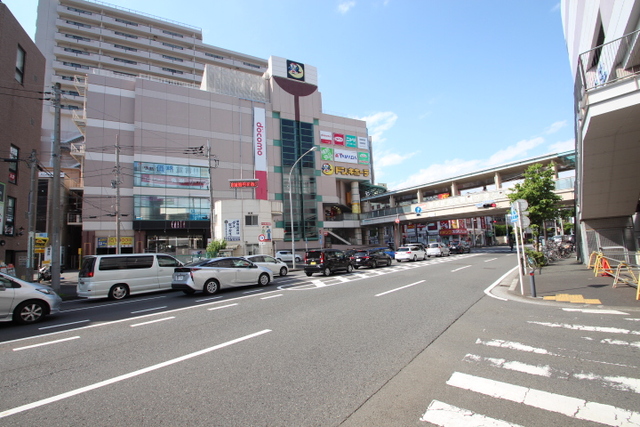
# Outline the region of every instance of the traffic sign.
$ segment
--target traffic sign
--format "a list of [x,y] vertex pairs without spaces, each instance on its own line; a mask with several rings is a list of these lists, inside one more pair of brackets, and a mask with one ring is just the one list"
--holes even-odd
[[258,237],[258,241],[260,242],[264,242],[266,239],[266,235],[264,234],[260,234]]
[[419,215],[422,212],[422,208],[420,206],[416,206],[415,209],[415,213]]
[[34,239],[34,246],[37,248],[42,248],[46,247],[47,244],[49,240],[50,239],[46,238],[39,237]]

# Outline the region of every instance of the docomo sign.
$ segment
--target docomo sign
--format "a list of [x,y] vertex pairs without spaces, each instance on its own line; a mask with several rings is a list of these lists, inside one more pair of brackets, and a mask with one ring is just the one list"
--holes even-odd
[[255,159],[254,166],[255,164],[255,170],[260,171],[267,171],[266,140],[265,115],[266,114],[264,109],[255,107],[254,110],[253,136]]
[[264,147],[263,140],[264,130],[264,126],[261,122],[257,122],[255,131],[256,131],[255,141],[256,145],[256,156],[264,156]]

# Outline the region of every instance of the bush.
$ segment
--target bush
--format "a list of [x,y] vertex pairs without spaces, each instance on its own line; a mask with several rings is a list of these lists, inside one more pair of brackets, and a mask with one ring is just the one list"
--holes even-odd
[[530,249],[525,249],[525,253],[527,257],[534,261],[534,265],[537,269],[538,268],[543,266],[546,265],[545,257],[543,253],[539,251],[535,251]]

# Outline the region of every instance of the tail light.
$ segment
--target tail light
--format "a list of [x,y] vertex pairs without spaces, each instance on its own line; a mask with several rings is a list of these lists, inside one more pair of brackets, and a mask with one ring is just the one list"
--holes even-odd
[[320,255],[320,263],[323,264],[325,260],[324,257],[325,259],[325,255],[323,251]]

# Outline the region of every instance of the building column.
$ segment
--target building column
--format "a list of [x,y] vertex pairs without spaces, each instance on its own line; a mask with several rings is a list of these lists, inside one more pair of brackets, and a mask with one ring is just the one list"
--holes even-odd
[[557,181],[559,179],[558,176],[558,165],[557,163],[553,163],[553,170],[554,174],[553,179]]
[[501,176],[499,172],[496,172],[494,176],[494,182],[496,189],[497,190],[502,188],[502,180]]
[[357,214],[361,213],[360,197],[359,190],[359,182],[355,181],[354,180],[351,184],[351,203],[352,213]]
[[456,183],[455,181],[451,183],[451,195],[452,197],[459,196],[459,192],[457,182]]

